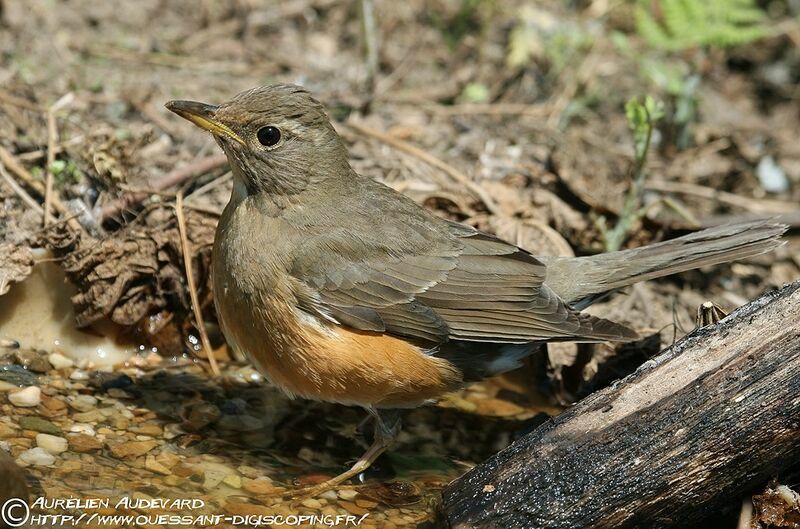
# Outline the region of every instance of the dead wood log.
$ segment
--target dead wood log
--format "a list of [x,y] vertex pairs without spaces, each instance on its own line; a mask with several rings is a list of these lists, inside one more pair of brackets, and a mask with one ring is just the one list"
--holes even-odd
[[780,470],[800,460],[800,280],[764,296],[735,311],[715,325],[697,329],[623,379],[585,399],[566,412],[543,425],[447,486],[439,513],[445,525],[454,529],[477,528],[647,528],[692,526],[763,485]]

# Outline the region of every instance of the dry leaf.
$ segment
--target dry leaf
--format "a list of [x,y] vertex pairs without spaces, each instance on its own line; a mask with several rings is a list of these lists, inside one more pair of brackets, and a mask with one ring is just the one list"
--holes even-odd
[[761,494],[753,496],[754,514],[751,524],[752,528],[768,527],[795,528],[800,526],[800,495],[787,486],[783,485],[772,484]]
[[11,284],[21,282],[31,274],[34,262],[30,247],[13,244],[0,244],[0,296],[9,291]]
[[490,226],[497,236],[504,240],[512,243],[528,251],[534,255],[545,256],[575,256],[574,251],[568,242],[555,230],[546,224],[532,219],[523,219],[501,216],[495,216],[490,219]]
[[[58,256],[64,258],[63,265],[68,277],[79,291],[72,299],[76,314],[76,322],[79,327],[84,327],[106,317],[119,324],[127,326],[138,324],[146,316],[157,314],[163,315],[164,311],[189,310],[188,293],[185,286],[183,263],[177,226],[172,208],[162,206],[142,215],[135,222],[102,241],[85,240],[78,235],[62,230],[49,232],[44,243]],[[193,248],[203,251],[193,259],[198,285],[206,285],[208,277],[209,250],[217,220],[192,210],[186,210],[188,235]]]

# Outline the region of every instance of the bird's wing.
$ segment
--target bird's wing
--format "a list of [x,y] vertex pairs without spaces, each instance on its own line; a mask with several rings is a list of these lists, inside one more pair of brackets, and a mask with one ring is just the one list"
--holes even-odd
[[460,224],[441,221],[440,230],[432,231],[422,244],[413,244],[397,250],[395,241],[367,241],[350,238],[345,245],[340,234],[306,241],[305,250],[308,254],[325,255],[324,259],[298,259],[304,265],[291,270],[292,274],[308,286],[313,293],[306,302],[313,305],[312,309],[345,325],[364,330],[386,332],[437,344],[453,340],[501,343],[522,343],[547,340],[569,340],[596,341],[631,338],[636,335],[623,326],[574,311],[543,283],[546,275],[546,266],[526,251],[492,236]]

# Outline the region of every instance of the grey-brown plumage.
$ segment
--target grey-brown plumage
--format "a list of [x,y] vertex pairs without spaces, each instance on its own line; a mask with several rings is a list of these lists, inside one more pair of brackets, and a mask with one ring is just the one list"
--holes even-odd
[[[258,241],[264,266],[285,272],[305,287],[295,293],[298,307],[322,319],[363,331],[387,333],[412,340],[435,354],[469,360],[464,351],[481,349],[480,361],[485,364],[493,347],[497,355],[525,356],[533,342],[629,340],[637,336],[628,327],[577,311],[598,296],[638,281],[758,254],[774,248],[785,226],[768,222],[754,222],[712,229],[643,248],[582,258],[536,258],[525,250],[464,225],[439,218],[401,194],[351,170],[346,149],[330,123],[321,104],[302,88],[288,84],[255,88],[218,107],[198,107],[226,130],[216,132],[216,138],[233,163],[237,186],[230,207],[258,196],[261,218],[251,219],[265,236]],[[254,141],[260,128],[273,125],[283,133],[279,145],[265,148]],[[183,105],[197,103],[173,102],[171,108],[181,114]],[[493,363],[507,370],[514,362],[497,362]],[[474,371],[475,366],[458,366]]]

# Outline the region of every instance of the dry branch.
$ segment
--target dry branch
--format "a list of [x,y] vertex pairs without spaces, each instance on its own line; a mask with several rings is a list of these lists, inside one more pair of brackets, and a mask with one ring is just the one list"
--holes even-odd
[[625,379],[585,399],[569,411],[548,422],[451,484],[444,492],[441,514],[451,528],[588,528],[689,527],[740,499],[800,458],[800,282],[794,282],[739,309],[715,325],[697,329]]
[[[35,179],[29,171],[7,150],[0,145],[0,162],[13,174],[23,181],[25,185],[44,198],[46,194],[45,186]],[[76,232],[85,232],[84,229],[74,216],[74,215],[57,196],[51,196],[52,207],[61,215],[62,219],[66,219],[67,224]]]

